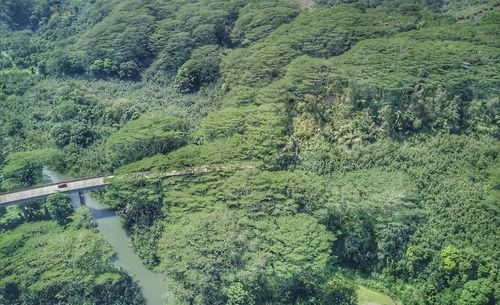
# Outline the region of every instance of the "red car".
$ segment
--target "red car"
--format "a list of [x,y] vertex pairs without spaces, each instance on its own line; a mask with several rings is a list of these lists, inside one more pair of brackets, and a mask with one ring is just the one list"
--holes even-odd
[[68,187],[67,183],[63,183],[61,184],[60,184],[56,187],[60,189]]

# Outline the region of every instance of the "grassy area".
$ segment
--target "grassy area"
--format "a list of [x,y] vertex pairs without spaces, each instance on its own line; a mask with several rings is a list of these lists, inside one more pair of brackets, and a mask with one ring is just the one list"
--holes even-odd
[[359,286],[359,288],[357,292],[358,294],[358,301],[359,305],[401,305],[398,303],[389,296],[362,286]]

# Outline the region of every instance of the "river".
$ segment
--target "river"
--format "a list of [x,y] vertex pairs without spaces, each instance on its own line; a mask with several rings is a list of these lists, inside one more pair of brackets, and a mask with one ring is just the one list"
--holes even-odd
[[[143,264],[136,253],[133,251],[128,234],[122,225],[121,218],[112,210],[87,194],[84,197],[85,205],[88,206],[93,215],[96,222],[97,222],[99,231],[104,235],[108,243],[112,246],[116,253],[113,262],[117,267],[121,267],[131,275],[138,283],[141,288],[148,305],[162,305],[166,303],[162,300],[162,295],[166,293],[166,286],[161,275],[148,270]],[[71,180],[71,177],[46,169],[42,172],[54,183]],[[80,207],[80,201],[77,193],[70,194],[73,204],[75,208]]]

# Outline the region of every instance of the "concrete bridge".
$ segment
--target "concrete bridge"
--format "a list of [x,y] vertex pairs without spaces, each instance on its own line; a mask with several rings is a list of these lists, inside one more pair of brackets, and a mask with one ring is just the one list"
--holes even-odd
[[[0,193],[0,207],[5,207],[44,198],[57,192],[74,193],[79,193],[81,201],[83,192],[86,191],[106,187],[113,179],[129,181],[149,179],[155,179],[193,174],[204,173],[223,170],[233,169],[254,168],[252,164],[232,164],[228,165],[217,165],[194,167],[176,171],[164,172],[141,172],[117,175],[111,175],[79,179],[62,182],[5,193]],[[67,185],[61,188],[57,186],[65,184]]]
[[[0,194],[0,207],[3,207],[44,198],[57,192],[74,193],[105,187],[109,183],[108,181],[114,176],[102,176],[98,177],[94,177],[75,180],[51,184],[43,186],[30,188],[22,190],[5,193]],[[66,184],[67,186],[60,188],[57,186]]]

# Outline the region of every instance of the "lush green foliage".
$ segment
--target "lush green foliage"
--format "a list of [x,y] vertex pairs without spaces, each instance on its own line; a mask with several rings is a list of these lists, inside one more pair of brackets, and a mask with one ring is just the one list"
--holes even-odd
[[[18,31],[10,37],[16,37],[18,44],[10,48],[11,53],[17,56],[15,63],[24,66],[36,65],[38,59],[40,70],[44,73],[63,75],[87,74],[97,78],[108,78],[137,79],[140,72],[154,62],[154,69],[164,69],[173,73],[188,60],[193,50],[204,45],[230,46],[260,39],[281,24],[287,22],[298,14],[298,7],[293,1],[285,0],[270,5],[267,1],[243,1],[239,0],[225,1],[214,0],[208,5],[201,1],[192,1],[188,4],[179,0],[162,1],[158,0],[139,1],[135,0],[119,1],[96,1],[89,3],[74,0],[68,3],[39,0],[17,2],[5,0],[0,9],[0,19],[6,26],[5,31],[27,29],[40,32],[38,39],[33,39],[30,31],[22,32]],[[234,36],[232,29],[236,25]],[[10,39],[7,43],[15,42]]]
[[396,14],[388,17],[383,10],[372,10],[364,13],[353,7],[347,6],[334,9],[319,9],[300,16],[293,21],[279,28],[263,40],[245,49],[239,49],[229,55],[224,64],[224,80],[229,88],[235,87],[239,85],[250,86],[263,85],[283,74],[285,66],[298,56],[305,54],[314,57],[327,57],[341,54],[361,39],[384,36],[414,27],[416,19],[412,16],[405,16]]
[[[63,162],[68,170],[75,176],[90,175],[109,171],[112,165],[105,152],[106,139],[126,123],[146,112],[160,111],[185,121],[189,130],[193,129],[207,113],[219,104],[218,92],[210,88],[203,89],[199,94],[183,95],[177,92],[173,86],[160,80],[130,84],[125,82],[108,81],[62,80],[47,79],[40,81],[35,76],[15,73],[8,73],[0,75],[4,83],[4,95],[0,94],[0,115],[1,133],[4,138],[2,149],[5,153],[43,148],[59,148],[64,155]],[[54,87],[58,90],[47,90]]]
[[292,2],[279,0],[280,1],[253,1],[248,4],[239,11],[239,17],[235,23],[234,27],[231,33],[231,38],[233,43],[243,46],[247,46],[263,38],[268,35],[281,24],[286,23],[290,21],[300,13],[296,5]]
[[71,203],[71,199],[68,194],[62,193],[56,193],[49,196],[45,205],[48,213],[52,219],[56,220],[59,224],[63,224],[67,222],[69,217],[73,212],[73,208]]
[[[499,137],[499,12],[491,0],[463,1],[386,0],[374,1],[328,0],[306,1],[184,0],[70,1],[0,1],[0,165],[3,191],[41,183],[41,166],[49,162],[82,176],[115,170],[115,174],[148,171],[159,172],[209,165],[227,165],[217,171],[180,177],[141,179],[141,175],[117,178],[101,197],[121,214],[135,250],[147,266],[167,275],[169,289],[168,304],[357,304],[355,280],[400,299],[404,305],[490,305],[498,303],[499,231],[498,221]],[[51,204],[35,203],[24,209],[0,209],[1,242],[7,244],[29,225],[47,227],[39,236],[51,233],[77,239],[75,232],[91,232],[92,222],[78,210],[66,228],[47,222],[20,225],[26,221],[41,221],[60,216]],[[105,281],[119,292],[131,282],[104,263],[101,269],[82,270],[90,300]],[[35,292],[27,278],[16,282],[6,275],[1,280],[5,298],[20,297],[28,303]],[[50,274],[73,289],[72,268]],[[95,256],[106,261],[109,253],[99,246]],[[136,297],[134,288],[122,296]],[[22,266],[28,275],[35,269]]]
[[209,85],[219,77],[219,68],[222,58],[221,52],[216,45],[206,45],[208,46],[201,47],[193,51],[191,58],[182,65],[178,70],[175,79],[175,87],[180,91],[185,93],[196,92],[203,86]]
[[3,189],[7,191],[31,186],[43,181],[42,172],[42,168],[44,165],[54,167],[52,168],[61,170],[64,166],[61,162],[61,152],[54,149],[45,149],[43,150],[20,152],[8,155],[5,161],[5,164],[1,170],[2,180],[0,186],[0,190]]
[[120,165],[141,159],[155,154],[168,152],[181,146],[187,141],[187,124],[178,118],[166,116],[161,113],[151,113],[134,120],[130,121],[119,130],[111,135],[106,142],[105,150],[114,164]]
[[0,236],[0,263],[2,267],[0,271],[0,304],[6,304],[115,304],[144,304],[141,294],[129,275],[113,267],[110,263],[112,250],[97,233],[91,230],[76,227],[81,221],[74,220],[64,230],[54,222],[47,222],[27,223],[11,231],[4,232]]

